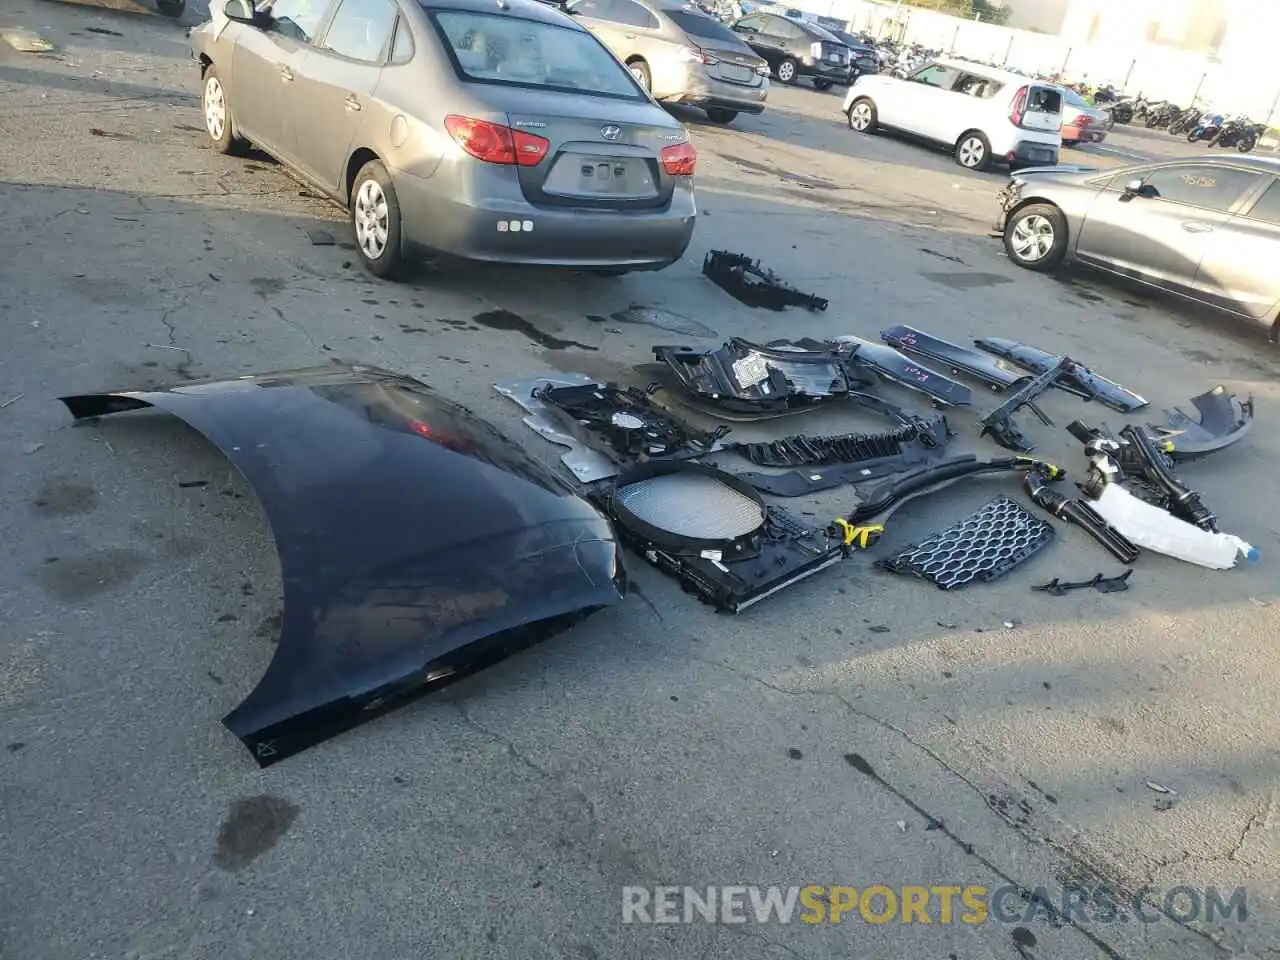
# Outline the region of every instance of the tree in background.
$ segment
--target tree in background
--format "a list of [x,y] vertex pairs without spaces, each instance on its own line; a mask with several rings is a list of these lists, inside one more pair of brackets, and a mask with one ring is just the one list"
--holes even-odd
[[915,0],[911,5],[933,10],[972,20],[976,17],[982,22],[1001,25],[1007,21],[1011,12],[1008,8],[999,5],[991,0]]

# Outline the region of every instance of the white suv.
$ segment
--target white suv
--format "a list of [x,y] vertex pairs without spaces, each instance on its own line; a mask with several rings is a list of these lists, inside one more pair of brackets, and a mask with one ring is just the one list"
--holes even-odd
[[1010,72],[953,59],[936,59],[914,71],[905,80],[883,74],[859,76],[848,92],[843,105],[851,129],[867,134],[883,126],[945,145],[954,152],[957,162],[971,170],[986,170],[996,161],[1006,162],[1012,167],[1057,165],[1061,147],[1062,95],[1061,88]]

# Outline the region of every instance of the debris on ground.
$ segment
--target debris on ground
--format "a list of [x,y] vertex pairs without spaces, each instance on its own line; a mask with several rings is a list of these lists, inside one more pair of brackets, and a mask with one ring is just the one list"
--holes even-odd
[[22,28],[11,28],[0,31],[0,37],[16,51],[22,53],[42,54],[52,52],[55,48],[54,44],[33,31]]
[[800,291],[780,279],[771,271],[761,267],[759,261],[744,255],[721,250],[711,250],[704,259],[703,273],[723,290],[745,305],[779,311],[789,306],[801,306],[813,311],[825,311],[830,303],[827,299]]

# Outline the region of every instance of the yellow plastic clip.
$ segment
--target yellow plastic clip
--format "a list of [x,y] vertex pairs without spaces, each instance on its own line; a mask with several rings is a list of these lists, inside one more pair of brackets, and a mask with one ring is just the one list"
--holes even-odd
[[1029,457],[1017,457],[1021,465],[1042,471],[1048,480],[1057,480],[1065,476],[1065,471],[1056,465],[1048,462]]
[[835,527],[839,530],[842,536],[843,545],[847,547],[855,547],[859,549],[867,549],[876,542],[884,531],[883,525],[875,524],[876,525],[857,526],[850,523],[845,518],[837,518],[834,523]]
[[1159,444],[1161,451],[1167,454],[1173,454],[1176,450],[1176,446],[1173,440],[1164,440]]

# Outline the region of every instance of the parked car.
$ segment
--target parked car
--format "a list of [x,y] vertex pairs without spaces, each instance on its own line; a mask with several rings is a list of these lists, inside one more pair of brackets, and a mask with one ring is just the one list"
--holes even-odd
[[996,160],[1017,166],[1057,164],[1061,147],[1062,89],[1015,73],[958,60],[937,58],[902,79],[884,74],[858,77],[847,93],[843,106],[851,129],[866,134],[881,128],[896,130],[949,147],[960,165],[973,170],[987,170]]
[[852,73],[856,75],[879,73],[881,67],[881,60],[878,52],[873,45],[861,41],[852,35],[844,31],[827,28],[830,33],[840,42],[845,44],[850,49],[853,69]]
[[1060,131],[1063,146],[1073,147],[1081,143],[1099,143],[1105,140],[1109,126],[1110,118],[1106,111],[1091,105],[1078,93],[1066,87],[1063,93],[1062,121]]
[[658,100],[700,106],[714,123],[730,123],[740,113],[758,114],[764,110],[769,88],[769,66],[728,27],[680,0],[574,0],[565,8],[624,62],[640,84]]
[[996,228],[1012,261],[1026,269],[1048,271],[1069,259],[1269,325],[1274,331],[1280,300],[1280,278],[1273,266],[1280,253],[1280,159],[1229,156],[1190,160],[1176,160],[1103,171],[1086,168],[1020,171],[1000,194]]
[[358,255],[369,272],[386,277],[397,275],[415,250],[437,251],[474,260],[570,267],[614,273],[665,267],[683,256],[697,219],[692,181],[697,155],[683,126],[653,102],[623,65],[575,20],[534,0],[275,0],[269,11],[255,11],[249,0],[214,0],[221,17],[191,29],[192,52],[201,69],[203,115],[208,135],[217,151],[236,154],[253,142],[350,211]]
[[816,89],[825,90],[837,83],[848,83],[851,58],[849,49],[819,25],[768,13],[758,12],[734,22],[732,30],[741,36],[748,46],[767,61],[778,80],[790,85],[802,77],[810,77]]

